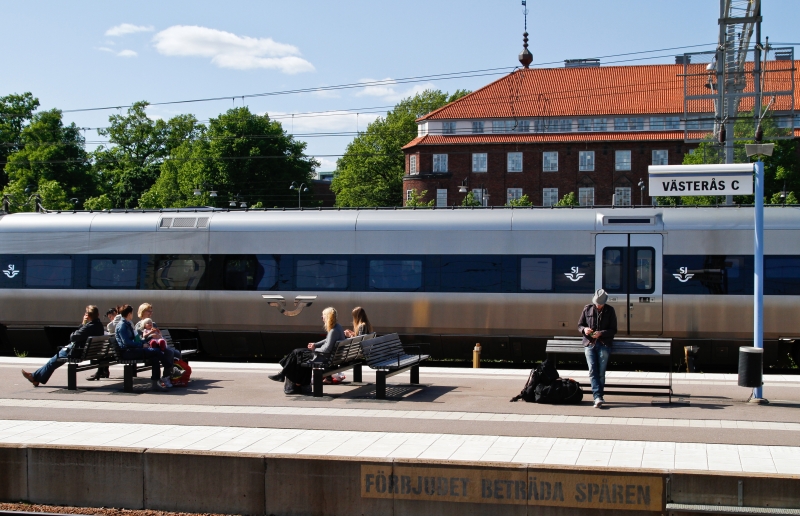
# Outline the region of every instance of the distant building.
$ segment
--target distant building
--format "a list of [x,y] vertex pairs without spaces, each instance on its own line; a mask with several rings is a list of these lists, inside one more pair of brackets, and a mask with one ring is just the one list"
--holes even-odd
[[[652,202],[646,192],[640,201],[639,179],[647,183],[647,167],[652,164],[681,164],[685,154],[698,145],[685,143],[685,128],[693,139],[700,139],[714,130],[713,104],[709,101],[706,112],[693,113],[684,119],[683,64],[624,66],[601,66],[593,60],[569,60],[564,68],[520,69],[472,93],[417,120],[418,136],[403,148],[405,155],[404,198],[409,199],[412,191],[427,191],[425,200],[436,199],[436,206],[460,205],[469,190],[486,206],[501,206],[526,194],[535,206],[553,205],[567,193],[574,192],[582,205],[626,205]],[[791,116],[779,119],[787,128],[793,125]],[[772,106],[779,114],[792,106]]]

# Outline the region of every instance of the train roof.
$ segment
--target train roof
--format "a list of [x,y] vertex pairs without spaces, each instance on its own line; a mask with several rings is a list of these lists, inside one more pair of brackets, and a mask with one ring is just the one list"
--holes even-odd
[[[714,207],[569,208],[420,209],[233,210],[189,209],[169,211],[128,211],[19,213],[0,215],[0,232],[135,232],[168,231],[253,232],[356,231],[554,231],[572,230],[607,232],[621,231],[660,231],[702,229],[753,229],[752,207],[740,206]],[[800,229],[800,206],[772,206],[765,208],[765,229]]]

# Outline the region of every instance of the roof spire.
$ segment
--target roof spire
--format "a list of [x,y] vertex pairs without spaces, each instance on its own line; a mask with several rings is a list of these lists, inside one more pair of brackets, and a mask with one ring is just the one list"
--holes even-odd
[[525,31],[523,34],[523,51],[519,54],[518,58],[520,62],[525,68],[529,68],[529,66],[532,62],[533,58],[531,53],[528,49],[527,17],[528,12],[526,0],[522,0],[523,11],[524,19],[524,25]]

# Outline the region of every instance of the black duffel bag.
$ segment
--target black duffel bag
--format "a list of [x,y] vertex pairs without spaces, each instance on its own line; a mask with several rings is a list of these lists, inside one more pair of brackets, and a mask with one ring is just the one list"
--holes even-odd
[[549,385],[545,385],[541,383],[535,388],[535,402],[545,404],[576,404],[581,402],[583,398],[583,392],[579,383],[571,379],[565,378],[559,378]]

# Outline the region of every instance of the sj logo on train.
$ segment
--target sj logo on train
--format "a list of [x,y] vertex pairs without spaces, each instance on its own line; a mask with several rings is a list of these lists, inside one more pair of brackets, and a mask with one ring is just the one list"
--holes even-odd
[[402,499],[434,501],[526,505],[627,510],[663,511],[663,479],[657,476],[643,475],[587,475],[576,473],[563,473],[544,471],[529,471],[525,468],[498,469],[484,468],[408,467],[393,465],[361,465],[361,493],[364,498]]

